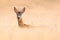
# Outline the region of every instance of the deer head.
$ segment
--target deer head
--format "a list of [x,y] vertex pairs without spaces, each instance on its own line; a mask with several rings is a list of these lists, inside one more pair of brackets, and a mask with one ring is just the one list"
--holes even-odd
[[19,10],[15,7],[14,6],[14,10],[16,14],[18,19],[20,19],[22,15],[25,11],[25,6],[24,8]]

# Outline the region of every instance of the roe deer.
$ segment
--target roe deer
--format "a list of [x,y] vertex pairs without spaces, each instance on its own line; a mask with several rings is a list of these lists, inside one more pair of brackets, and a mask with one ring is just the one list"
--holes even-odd
[[15,7],[14,6],[14,10],[17,16],[18,22],[18,26],[21,27],[29,27],[29,25],[24,24],[21,17],[22,15],[25,11],[25,6],[23,9],[19,10]]

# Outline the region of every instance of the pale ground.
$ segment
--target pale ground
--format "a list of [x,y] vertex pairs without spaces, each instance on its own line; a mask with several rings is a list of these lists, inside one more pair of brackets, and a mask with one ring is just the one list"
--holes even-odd
[[[58,0],[0,0],[0,40],[60,40],[60,1]],[[25,23],[32,26],[34,28],[19,28],[18,25],[16,15],[13,9],[14,6],[18,7],[16,8],[26,7],[26,10],[22,17],[24,23]]]

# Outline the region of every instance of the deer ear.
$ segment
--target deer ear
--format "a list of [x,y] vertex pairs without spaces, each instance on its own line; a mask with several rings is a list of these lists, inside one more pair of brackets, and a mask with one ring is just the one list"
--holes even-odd
[[14,6],[14,11],[17,12],[16,6],[15,8]]
[[25,7],[24,7],[21,12],[22,13],[26,12],[25,11]]

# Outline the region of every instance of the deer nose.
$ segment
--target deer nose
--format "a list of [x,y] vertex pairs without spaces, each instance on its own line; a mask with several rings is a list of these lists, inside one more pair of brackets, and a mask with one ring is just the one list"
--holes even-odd
[[19,19],[21,17],[16,17]]
[[21,18],[21,14],[18,13],[17,16],[18,20],[19,19]]

